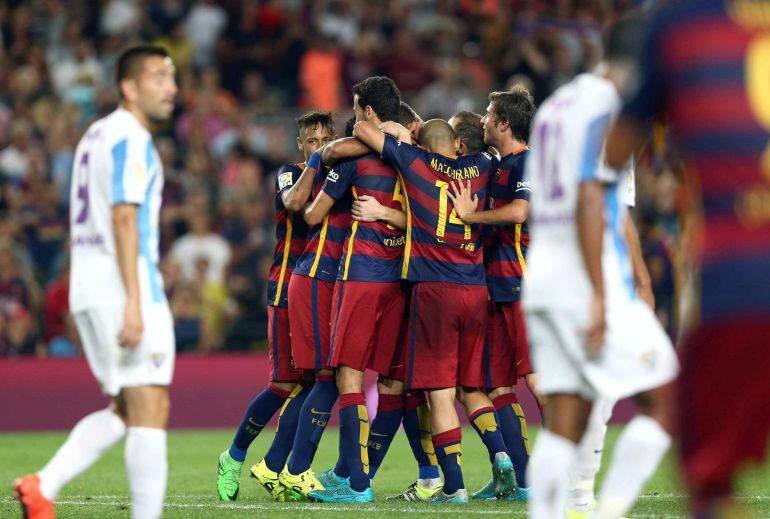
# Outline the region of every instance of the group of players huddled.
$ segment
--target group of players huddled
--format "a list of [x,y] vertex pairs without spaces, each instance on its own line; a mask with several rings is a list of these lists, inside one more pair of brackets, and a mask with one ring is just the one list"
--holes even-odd
[[[418,466],[417,480],[395,499],[459,502],[468,501],[460,465],[461,426],[453,403],[458,398],[488,451],[493,477],[473,498],[527,500],[526,470],[529,454],[524,417],[513,388],[519,376],[533,380],[520,297],[528,237],[526,221],[530,188],[523,178],[529,128],[536,106],[526,89],[491,93],[485,116],[462,111],[448,120],[423,120],[404,102],[390,77],[369,77],[352,88],[354,112],[343,138],[337,139],[331,114],[311,111],[298,118],[299,136],[296,142],[306,161],[281,167],[276,176],[276,249],[268,285],[270,385],[251,402],[230,448],[219,456],[218,494],[222,500],[236,500],[246,449],[263,427],[280,409],[279,425],[272,446],[250,473],[275,499],[362,503],[373,500],[371,484],[402,422]],[[316,475],[310,466],[336,400],[340,409],[340,456],[335,467]],[[379,374],[377,413],[370,425],[364,393],[364,372],[368,369]]]

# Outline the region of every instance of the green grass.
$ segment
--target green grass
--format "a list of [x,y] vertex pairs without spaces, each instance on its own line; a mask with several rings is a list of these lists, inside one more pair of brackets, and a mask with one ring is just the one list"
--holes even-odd
[[[215,493],[216,463],[219,453],[229,445],[231,431],[207,430],[203,431],[173,431],[169,437],[170,470],[165,517],[248,517],[268,513],[273,517],[358,517],[365,512],[369,518],[392,517],[417,517],[427,514],[447,516],[498,515],[526,516],[526,506],[521,503],[492,502],[472,503],[467,506],[396,503],[383,501],[384,496],[400,492],[416,478],[416,467],[404,436],[400,431],[373,484],[376,502],[364,505],[333,505],[306,503],[277,503],[270,500],[266,492],[247,477],[248,467],[260,459],[272,438],[272,431],[267,430],[253,443],[246,461],[239,500],[234,505],[217,502]],[[64,489],[56,506],[60,518],[106,517],[129,517],[129,498],[123,466],[123,448],[119,445],[87,472]],[[65,439],[65,433],[0,434],[0,517],[15,517],[19,509],[12,497],[10,484],[16,476],[39,469]],[[632,512],[630,517],[684,517],[685,498],[670,454],[648,485]],[[472,492],[487,482],[489,466],[483,446],[472,430],[467,429],[463,443],[463,469],[467,488]],[[758,517],[770,517],[770,471],[767,467],[742,478],[741,492]],[[317,471],[330,467],[336,461],[338,430],[330,429],[325,435],[314,464]],[[619,430],[612,427],[608,435],[610,448],[605,454],[605,465]]]

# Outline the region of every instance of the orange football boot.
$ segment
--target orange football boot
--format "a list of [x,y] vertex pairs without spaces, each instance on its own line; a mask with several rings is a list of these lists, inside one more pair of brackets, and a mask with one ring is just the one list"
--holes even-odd
[[54,519],[55,515],[53,503],[44,497],[40,491],[40,480],[37,474],[30,474],[22,477],[16,480],[13,485],[14,492],[16,499],[20,502],[24,519]]

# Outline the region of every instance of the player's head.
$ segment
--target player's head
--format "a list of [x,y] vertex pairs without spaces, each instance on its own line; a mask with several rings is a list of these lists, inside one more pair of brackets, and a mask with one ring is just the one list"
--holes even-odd
[[604,57],[596,72],[606,77],[615,84],[618,91],[623,95],[632,82],[637,60],[646,31],[645,23],[637,17],[628,15],[621,18],[608,27],[603,35]]
[[489,94],[489,104],[486,111],[486,115],[481,119],[484,131],[484,142],[499,149],[512,140],[526,143],[529,137],[530,125],[535,112],[535,107],[532,95],[522,87],[515,87],[509,92],[493,92]]
[[447,122],[440,119],[432,119],[424,123],[420,131],[420,146],[429,152],[439,154],[446,156],[455,156],[459,143],[452,128]]
[[356,117],[357,116],[353,115],[346,121],[344,133],[345,137],[351,137],[353,136],[353,132],[354,126],[356,122]]
[[483,129],[479,126],[467,123],[459,123],[454,128],[455,134],[460,143],[457,149],[458,155],[469,155],[478,153],[487,149],[487,147],[484,143],[484,136]]
[[334,140],[335,136],[334,126],[332,117],[329,112],[312,111],[308,111],[296,119],[299,131],[299,135],[297,139],[298,149],[303,152],[305,159],[308,160],[314,151]]
[[482,116],[471,111],[463,110],[458,112],[449,119],[448,122],[452,128],[456,130],[459,124],[468,124],[476,126],[479,128],[482,128]]
[[419,134],[423,121],[419,115],[405,102],[400,101],[399,116],[397,122],[410,130],[413,143],[419,143]]
[[370,121],[376,124],[387,121],[397,121],[399,116],[400,102],[400,92],[392,79],[384,76],[374,76],[366,79],[353,87],[354,101],[354,109],[357,122]]
[[173,111],[175,98],[178,90],[175,78],[175,67],[167,51],[163,47],[152,45],[137,45],[127,49],[119,56],[116,67],[116,80],[119,96],[124,107],[133,111],[137,111],[150,122],[158,122],[166,120],[170,117]]

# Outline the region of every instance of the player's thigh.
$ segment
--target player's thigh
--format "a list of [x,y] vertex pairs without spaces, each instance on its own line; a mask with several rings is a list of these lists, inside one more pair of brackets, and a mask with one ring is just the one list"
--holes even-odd
[[270,378],[272,382],[283,382],[293,385],[301,379],[301,373],[295,369],[292,359],[290,326],[289,321],[289,313],[287,307],[280,307],[268,306],[268,347]]
[[88,364],[94,376],[105,394],[112,396],[118,395],[121,385],[118,375],[118,370],[123,352],[118,343],[118,335],[120,327],[120,318],[122,314],[122,308],[115,306],[105,308],[84,310],[73,314],[74,319]]
[[583,333],[579,325],[567,309],[528,311],[527,320],[535,369],[538,374],[538,391],[544,395],[559,394],[578,394],[592,399],[595,395],[582,374],[579,362],[575,361],[575,352],[583,347],[581,339]]
[[459,340],[458,349],[459,353],[458,380],[460,385],[477,388],[485,386],[484,368],[483,363],[488,307],[488,293],[485,286],[464,286],[457,290],[457,298],[463,302],[459,319]]
[[484,387],[489,389],[507,387],[507,393],[511,391],[510,387],[516,383],[517,376],[515,352],[511,338],[508,333],[502,311],[496,303],[490,300],[487,306],[488,312],[485,330],[484,351],[483,355]]
[[369,368],[382,375],[387,375],[399,359],[400,351],[399,344],[402,320],[406,299],[398,283],[389,283],[381,288],[378,294],[379,303],[376,316],[372,355],[369,364]]
[[524,316],[520,301],[515,301],[503,307],[502,312],[508,334],[511,338],[511,343],[513,347],[517,374],[518,377],[525,376],[533,372],[531,357],[529,340]]

